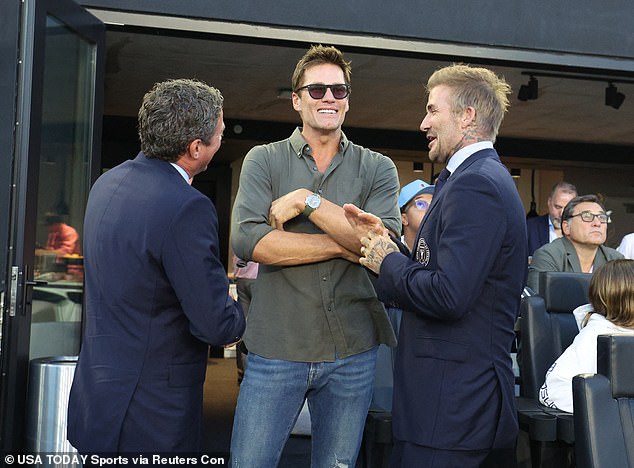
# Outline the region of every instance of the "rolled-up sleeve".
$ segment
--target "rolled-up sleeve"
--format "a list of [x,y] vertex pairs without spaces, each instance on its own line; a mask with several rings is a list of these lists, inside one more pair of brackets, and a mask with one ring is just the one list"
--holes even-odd
[[239,181],[239,187],[232,213],[232,247],[235,254],[245,260],[252,260],[253,251],[258,242],[273,229],[268,223],[268,215],[272,201],[272,183],[270,177],[270,171],[266,157],[267,149],[263,146],[257,146],[249,151],[243,163]]
[[368,199],[362,208],[365,211],[376,215],[381,218],[387,229],[398,235],[401,233],[401,218],[398,206],[399,181],[396,167],[391,159],[382,155],[378,155],[379,159],[376,172],[375,182]]

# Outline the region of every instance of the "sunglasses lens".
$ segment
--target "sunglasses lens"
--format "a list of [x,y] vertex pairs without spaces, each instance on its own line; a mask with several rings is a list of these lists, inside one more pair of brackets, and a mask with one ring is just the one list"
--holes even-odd
[[348,85],[343,84],[335,85],[325,85],[315,84],[313,85],[308,85],[299,89],[307,89],[308,93],[311,98],[318,100],[323,99],[326,94],[328,89],[331,89],[332,94],[334,98],[338,100],[346,98],[349,94],[349,89]]
[[348,94],[348,87],[345,85],[332,85],[331,88],[333,95],[336,99],[344,99]]
[[311,85],[307,87],[310,97],[314,99],[321,99],[325,96],[327,89],[327,87],[323,85]]

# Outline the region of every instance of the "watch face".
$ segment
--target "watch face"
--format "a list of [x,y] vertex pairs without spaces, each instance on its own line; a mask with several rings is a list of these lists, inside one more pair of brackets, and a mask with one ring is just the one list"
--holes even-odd
[[306,204],[310,207],[314,209],[316,209],[320,204],[320,196],[316,194],[311,194],[313,195],[308,196],[306,200]]

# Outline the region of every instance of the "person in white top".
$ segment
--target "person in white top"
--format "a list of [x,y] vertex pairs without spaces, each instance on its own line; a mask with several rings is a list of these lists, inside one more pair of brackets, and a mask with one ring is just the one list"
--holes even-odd
[[593,275],[589,289],[589,297],[590,303],[579,307],[573,311],[580,331],[572,343],[547,371],[544,383],[540,389],[539,401],[546,406],[573,413],[572,378],[583,373],[597,373],[597,335],[622,333],[634,334],[634,260],[621,259],[611,261],[599,268]]
[[630,259],[634,259],[634,233],[631,233],[624,236],[617,250],[627,258]]

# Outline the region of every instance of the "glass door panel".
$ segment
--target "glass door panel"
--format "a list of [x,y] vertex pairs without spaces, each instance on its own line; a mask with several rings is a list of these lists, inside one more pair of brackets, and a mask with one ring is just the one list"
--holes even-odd
[[19,64],[16,83],[16,102],[10,209],[8,270],[10,281],[2,317],[2,338],[0,342],[0,448],[4,453],[19,451],[25,443],[25,421],[35,413],[27,415],[26,394],[30,363],[36,358],[79,354],[82,327],[83,273],[81,245],[84,212],[90,186],[99,172],[103,90],[105,26],[101,22],[72,0],[22,0],[17,34],[19,38]]
[[67,26],[52,15],[46,16],[43,88],[38,191],[36,216],[37,220],[34,279],[48,284],[37,284],[33,289],[30,350],[29,358],[78,354],[81,330],[83,283],[83,258],[81,254],[81,241],[83,229],[83,219],[90,182],[92,151],[92,119],[94,110],[96,46],[79,36]]

